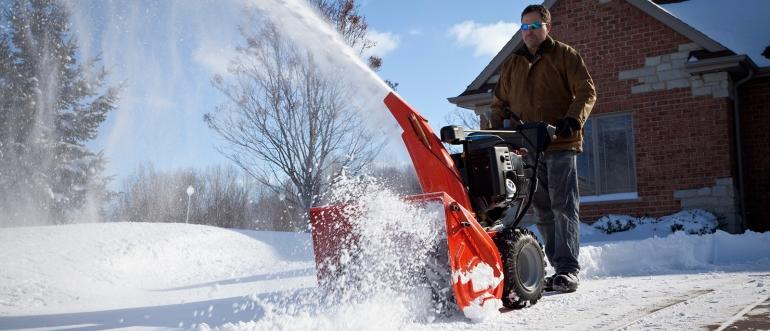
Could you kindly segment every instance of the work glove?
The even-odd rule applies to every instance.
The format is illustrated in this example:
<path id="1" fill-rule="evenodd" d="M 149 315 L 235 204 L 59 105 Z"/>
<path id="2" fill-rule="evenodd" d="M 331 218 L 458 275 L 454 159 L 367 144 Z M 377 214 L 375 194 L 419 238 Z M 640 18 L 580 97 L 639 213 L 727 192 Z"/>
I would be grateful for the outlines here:
<path id="1" fill-rule="evenodd" d="M 574 132 L 580 129 L 580 125 L 578 121 L 571 117 L 565 117 L 565 118 L 558 120 L 555 124 L 556 131 L 555 132 L 556 136 L 560 138 L 568 138 L 572 136 Z"/>

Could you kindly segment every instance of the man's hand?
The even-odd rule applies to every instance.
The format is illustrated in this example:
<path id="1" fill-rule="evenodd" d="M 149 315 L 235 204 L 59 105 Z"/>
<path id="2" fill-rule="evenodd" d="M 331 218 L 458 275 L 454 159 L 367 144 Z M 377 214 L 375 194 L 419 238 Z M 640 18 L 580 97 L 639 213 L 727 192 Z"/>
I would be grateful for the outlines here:
<path id="1" fill-rule="evenodd" d="M 565 118 L 558 120 L 555 124 L 556 131 L 555 132 L 556 136 L 560 138 L 568 138 L 572 136 L 574 132 L 580 129 L 580 125 L 578 121 L 571 117 L 565 117 Z"/>

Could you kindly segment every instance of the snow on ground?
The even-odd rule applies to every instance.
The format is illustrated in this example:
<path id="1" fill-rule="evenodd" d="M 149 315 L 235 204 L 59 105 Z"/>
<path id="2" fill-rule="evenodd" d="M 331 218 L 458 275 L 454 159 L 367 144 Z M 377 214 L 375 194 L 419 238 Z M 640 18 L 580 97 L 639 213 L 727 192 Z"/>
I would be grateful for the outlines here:
<path id="1" fill-rule="evenodd" d="M 315 269 L 309 237 L 305 234 L 232 230 L 187 224 L 127 223 L 98 223 L 39 227 L 5 228 L 0 230 L 0 299 L 0 329 L 13 329 L 21 327 L 70 325 L 68 321 L 80 321 L 105 327 L 117 327 L 125 325 L 168 326 L 189 326 L 191 322 L 204 321 L 217 324 L 214 316 L 222 310 L 232 311 L 232 304 L 251 304 L 242 296 L 253 294 L 262 295 L 315 285 Z"/>
<path id="2" fill-rule="evenodd" d="M 98 329 L 127 327 L 144 329 L 305 330 L 415 329 L 420 330 L 559 329 L 685 329 L 721 325 L 747 306 L 770 297 L 770 233 L 686 235 L 684 231 L 671 232 L 671 219 L 630 220 L 637 225 L 629 231 L 602 234 L 602 223 L 582 227 L 583 234 L 580 260 L 583 267 L 580 290 L 571 294 L 547 294 L 535 305 L 519 311 L 508 311 L 481 323 L 473 323 L 459 314 L 434 319 L 415 297 L 376 293 L 367 298 L 345 302 L 323 295 L 316 287 L 315 268 L 309 234 L 233 230 L 184 224 L 126 223 L 86 224 L 0 229 L 0 330 L 66 328 Z M 706 228 L 710 222 L 696 211 L 681 215 L 680 220 L 693 220 L 692 229 Z"/>

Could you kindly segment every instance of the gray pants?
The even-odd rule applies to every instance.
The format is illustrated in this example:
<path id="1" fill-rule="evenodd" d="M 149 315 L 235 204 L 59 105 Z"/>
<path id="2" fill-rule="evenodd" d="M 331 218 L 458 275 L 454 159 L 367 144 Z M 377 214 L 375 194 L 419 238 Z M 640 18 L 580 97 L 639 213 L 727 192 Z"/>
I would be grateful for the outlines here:
<path id="1" fill-rule="evenodd" d="M 581 269 L 578 262 L 579 250 L 579 197 L 576 158 L 577 153 L 573 151 L 547 151 L 541 158 L 538 170 L 538 186 L 533 198 L 533 206 L 538 220 L 537 227 L 545 242 L 545 253 L 557 273 L 577 273 Z"/>

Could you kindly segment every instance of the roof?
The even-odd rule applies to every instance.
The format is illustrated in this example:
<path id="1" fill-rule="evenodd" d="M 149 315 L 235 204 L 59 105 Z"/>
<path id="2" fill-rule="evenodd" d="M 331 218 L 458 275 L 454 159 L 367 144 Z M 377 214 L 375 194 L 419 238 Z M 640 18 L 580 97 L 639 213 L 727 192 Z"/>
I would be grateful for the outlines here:
<path id="1" fill-rule="evenodd" d="M 695 29 L 703 33 L 737 54 L 746 54 L 759 67 L 770 67 L 770 59 L 764 57 L 762 53 L 766 47 L 770 46 L 770 21 L 767 16 L 770 12 L 770 1 L 764 0 L 691 0 L 676 3 L 664 4 L 659 7 L 663 9 Z"/>
<path id="2" fill-rule="evenodd" d="M 753 10 L 743 10 L 736 6 L 735 0 L 675 0 L 671 1 L 657 0 L 660 5 L 648 0 L 624 0 L 691 40 L 713 54 L 745 54 L 760 67 L 770 67 L 770 60 L 761 55 L 765 48 L 770 45 L 770 21 L 765 17 L 770 11 L 770 0 L 744 0 L 740 2 L 741 7 L 749 7 Z M 491 94 L 490 79 L 498 72 L 501 65 L 522 43 L 521 31 L 517 32 L 465 90 L 461 95 L 447 99 L 454 104 L 466 103 L 489 98 Z M 546 0 L 542 3 L 550 9 L 558 0 Z"/>

